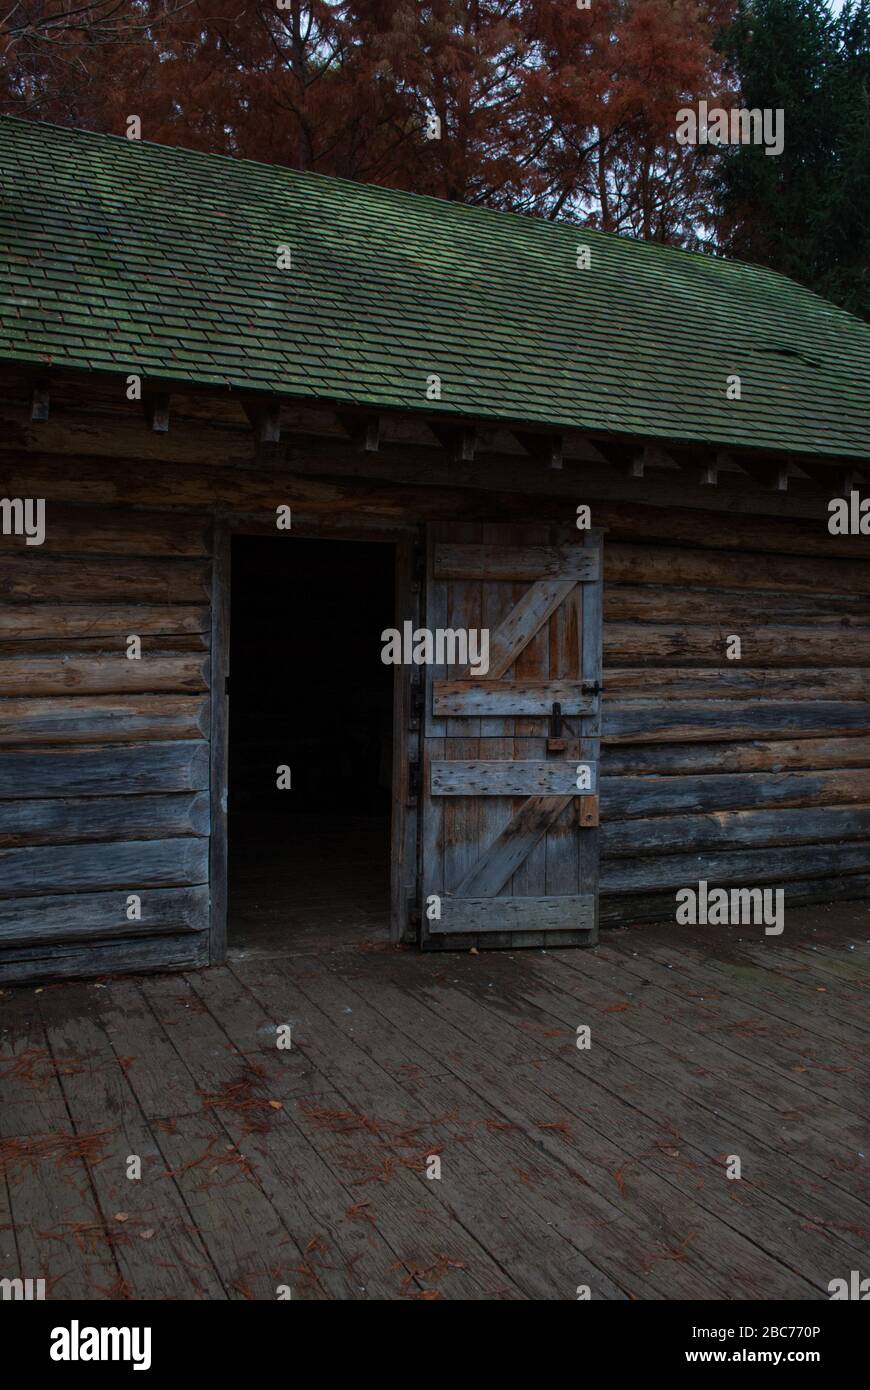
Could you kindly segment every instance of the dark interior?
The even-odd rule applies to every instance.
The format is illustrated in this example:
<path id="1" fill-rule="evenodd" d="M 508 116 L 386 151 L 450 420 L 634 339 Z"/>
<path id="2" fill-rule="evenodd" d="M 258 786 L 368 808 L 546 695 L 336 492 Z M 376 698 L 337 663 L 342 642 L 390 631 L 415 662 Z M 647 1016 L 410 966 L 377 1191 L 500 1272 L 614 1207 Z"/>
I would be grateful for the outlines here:
<path id="1" fill-rule="evenodd" d="M 393 671 L 381 661 L 382 630 L 395 624 L 394 547 L 384 543 L 239 536 L 232 545 L 229 730 L 229 948 L 283 950 L 322 943 L 325 936 L 341 941 L 385 938 L 388 926 L 389 894 Z M 278 766 L 290 767 L 290 790 L 277 789 Z"/>

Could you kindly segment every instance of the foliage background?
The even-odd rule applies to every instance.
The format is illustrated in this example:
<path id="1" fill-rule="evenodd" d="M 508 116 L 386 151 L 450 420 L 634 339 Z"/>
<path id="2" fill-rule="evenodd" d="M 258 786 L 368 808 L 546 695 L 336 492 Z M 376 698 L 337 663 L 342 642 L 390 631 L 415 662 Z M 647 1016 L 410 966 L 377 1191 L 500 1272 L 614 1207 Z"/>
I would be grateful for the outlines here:
<path id="1" fill-rule="evenodd" d="M 607 230 L 769 264 L 870 319 L 870 0 L 849 0 L 836 15 L 823 0 L 593 0 L 585 11 L 571 0 L 109 0 L 8 0 L 0 19 L 0 107 L 4 112 L 123 135 L 128 115 L 140 115 L 145 139 L 323 172 L 551 218 L 569 218 Z M 782 108 L 785 113 L 785 152 L 773 159 L 757 147 L 677 146 L 676 112 L 703 99 L 714 105 Z M 425 139 L 426 121 L 433 115 L 440 121 L 441 139 Z"/>

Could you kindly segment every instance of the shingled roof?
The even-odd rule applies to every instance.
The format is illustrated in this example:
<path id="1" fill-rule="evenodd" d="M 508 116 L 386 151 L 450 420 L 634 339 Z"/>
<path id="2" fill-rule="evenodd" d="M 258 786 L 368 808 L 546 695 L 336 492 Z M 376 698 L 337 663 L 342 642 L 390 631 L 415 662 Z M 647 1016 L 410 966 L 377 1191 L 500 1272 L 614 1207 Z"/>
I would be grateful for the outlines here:
<path id="1" fill-rule="evenodd" d="M 491 420 L 818 454 L 870 457 L 870 327 L 788 279 L 764 269 L 556 223 L 286 169 L 4 117 L 0 123 L 0 359 L 234 387 L 365 406 L 419 410 Z M 726 376 L 741 377 L 742 400 L 726 400 Z M 427 377 L 441 378 L 441 401 L 426 400 Z M 291 269 L 276 269 L 277 247 L 290 246 Z M 578 247 L 589 247 L 591 268 L 578 269 Z"/>

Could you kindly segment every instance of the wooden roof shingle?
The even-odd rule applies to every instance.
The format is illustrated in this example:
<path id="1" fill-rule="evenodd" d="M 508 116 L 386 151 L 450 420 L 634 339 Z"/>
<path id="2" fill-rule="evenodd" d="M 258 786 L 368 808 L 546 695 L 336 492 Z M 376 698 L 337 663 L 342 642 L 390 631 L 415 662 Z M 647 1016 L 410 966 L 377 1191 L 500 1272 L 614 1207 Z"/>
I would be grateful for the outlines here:
<path id="1" fill-rule="evenodd" d="M 363 406 L 439 412 L 443 415 L 801 453 L 870 457 L 870 326 L 773 271 L 586 229 L 293 170 L 4 117 L 0 121 L 0 359 L 232 387 Z M 726 378 L 741 378 L 741 400 L 726 399 Z M 277 269 L 278 246 L 291 248 L 291 268 Z M 427 379 L 440 378 L 441 399 L 426 399 Z M 579 247 L 589 248 L 591 266 L 578 268 Z"/>

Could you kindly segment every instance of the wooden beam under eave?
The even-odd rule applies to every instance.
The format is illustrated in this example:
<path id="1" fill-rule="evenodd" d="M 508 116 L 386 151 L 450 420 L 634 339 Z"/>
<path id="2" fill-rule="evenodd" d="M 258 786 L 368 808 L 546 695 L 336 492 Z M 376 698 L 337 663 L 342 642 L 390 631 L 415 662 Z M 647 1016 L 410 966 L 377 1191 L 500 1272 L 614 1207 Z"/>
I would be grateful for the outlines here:
<path id="1" fill-rule="evenodd" d="M 678 470 L 680 466 L 676 459 L 663 446 L 656 444 L 646 444 L 640 449 L 632 452 L 625 469 L 628 476 L 639 478 L 643 477 L 647 468 L 655 468 L 665 470 Z"/>
<path id="2" fill-rule="evenodd" d="M 145 395 L 142 400 L 143 410 L 148 426 L 153 432 L 166 433 L 169 429 L 169 395 L 165 393 L 158 393 Z"/>
<path id="3" fill-rule="evenodd" d="M 369 453 L 379 452 L 381 423 L 380 416 L 373 414 L 359 414 L 339 413 L 336 417 L 358 451 Z"/>
<path id="4" fill-rule="evenodd" d="M 609 446 L 602 443 L 599 446 L 604 452 L 608 462 L 628 477 L 640 479 L 645 477 L 647 469 L 677 471 L 682 467 L 672 454 L 659 444 L 629 445 L 621 442 Z"/>
<path id="5" fill-rule="evenodd" d="M 432 432 L 444 448 L 448 451 L 455 462 L 470 462 L 474 461 L 477 439 L 475 427 L 442 425 L 428 422 Z"/>
<path id="6" fill-rule="evenodd" d="M 50 400 L 49 383 L 45 380 L 34 382 L 31 409 L 31 420 L 39 424 L 47 421 L 49 417 Z"/>
<path id="7" fill-rule="evenodd" d="M 838 479 L 841 489 L 840 495 L 847 497 L 852 490 L 859 491 L 865 484 L 864 474 L 856 467 L 847 467 L 845 469 L 833 469 L 833 476 Z"/>
<path id="8" fill-rule="evenodd" d="M 564 454 L 564 440 L 561 434 L 539 434 L 523 431 L 513 431 L 515 437 L 529 455 L 545 463 L 552 469 L 562 469 Z"/>
<path id="9" fill-rule="evenodd" d="M 801 458 L 798 465 L 811 481 L 825 490 L 830 498 L 848 496 L 851 491 L 859 489 L 865 484 L 862 472 L 853 465 L 828 465 L 817 463 Z"/>
<path id="10" fill-rule="evenodd" d="M 702 455 L 700 465 L 694 465 L 695 480 L 699 486 L 718 486 L 719 473 L 723 471 L 735 471 L 735 462 L 728 453 L 719 449 L 715 454 L 708 454 Z"/>
<path id="11" fill-rule="evenodd" d="M 787 492 L 791 471 L 788 463 L 780 461 L 761 461 L 741 459 L 739 464 L 747 474 L 767 490 L 781 492 Z"/>
<path id="12" fill-rule="evenodd" d="M 263 400 L 255 399 L 244 399 L 242 403 L 255 434 L 258 443 L 279 443 L 281 436 L 280 411 L 280 402 L 276 399 L 267 398 Z"/>
<path id="13" fill-rule="evenodd" d="M 642 476 L 642 474 L 631 473 L 634 458 L 643 458 L 643 449 L 632 449 L 621 441 L 615 441 L 597 440 L 594 447 L 602 463 L 619 472 L 634 476 Z"/>
<path id="14" fill-rule="evenodd" d="M 587 435 L 572 433 L 569 437 L 569 443 L 573 446 L 574 454 L 578 461 L 603 465 L 611 462 L 603 448 L 601 441 L 593 440 Z"/>

